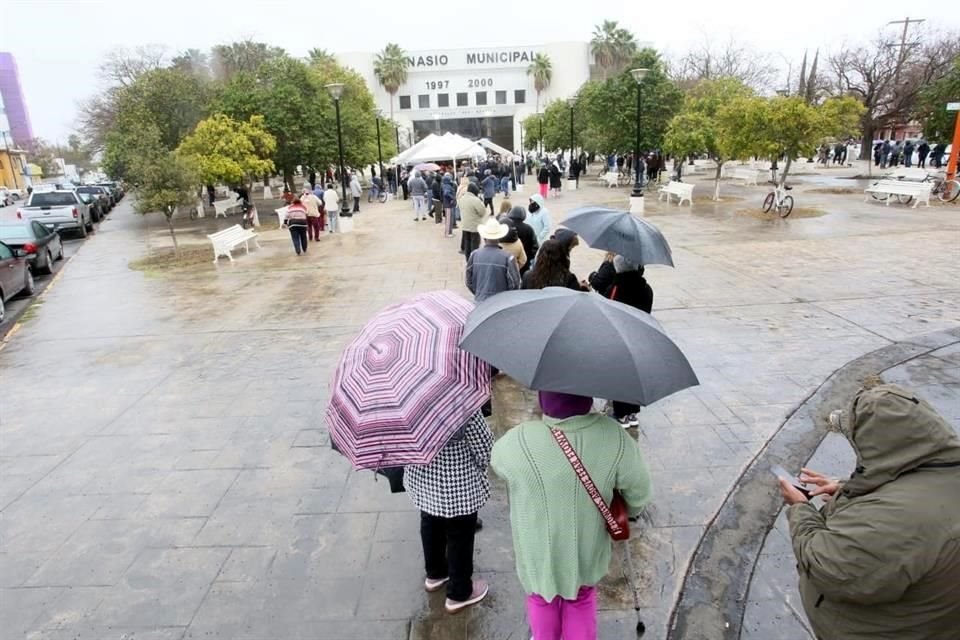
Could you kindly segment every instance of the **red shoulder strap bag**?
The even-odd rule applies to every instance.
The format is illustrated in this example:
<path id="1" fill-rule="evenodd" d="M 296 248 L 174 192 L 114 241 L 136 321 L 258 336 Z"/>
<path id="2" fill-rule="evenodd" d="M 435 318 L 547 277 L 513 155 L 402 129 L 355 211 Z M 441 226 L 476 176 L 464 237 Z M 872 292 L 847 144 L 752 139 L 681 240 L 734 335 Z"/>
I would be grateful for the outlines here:
<path id="1" fill-rule="evenodd" d="M 612 539 L 616 541 L 629 539 L 629 526 L 627 505 L 620 492 L 615 490 L 611 504 L 608 506 L 570 443 L 563 432 L 551 427 L 551 432 L 590 498 L 603 518 L 608 532 Z"/>

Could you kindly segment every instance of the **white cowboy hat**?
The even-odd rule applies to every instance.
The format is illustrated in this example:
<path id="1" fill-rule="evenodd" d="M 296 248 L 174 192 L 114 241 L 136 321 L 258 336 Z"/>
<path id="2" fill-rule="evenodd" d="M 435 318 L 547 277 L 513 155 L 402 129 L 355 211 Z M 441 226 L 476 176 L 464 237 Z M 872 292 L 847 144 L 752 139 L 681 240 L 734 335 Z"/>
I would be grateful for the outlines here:
<path id="1" fill-rule="evenodd" d="M 485 223 L 479 225 L 477 231 L 481 237 L 486 240 L 500 240 L 508 234 L 509 230 L 508 226 L 499 222 L 493 217 L 487 219 Z"/>

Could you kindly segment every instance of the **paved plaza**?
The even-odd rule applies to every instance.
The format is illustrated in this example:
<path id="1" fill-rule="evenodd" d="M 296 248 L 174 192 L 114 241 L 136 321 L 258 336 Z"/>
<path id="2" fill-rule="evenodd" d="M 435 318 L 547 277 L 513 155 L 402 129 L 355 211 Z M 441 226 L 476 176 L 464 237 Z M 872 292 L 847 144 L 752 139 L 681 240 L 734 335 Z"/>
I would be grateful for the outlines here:
<path id="1" fill-rule="evenodd" d="M 0 636 L 52 640 L 499 640 L 527 638 L 522 595 L 514 570 L 505 490 L 497 479 L 477 537 L 476 571 L 491 583 L 490 597 L 456 617 L 443 612 L 443 594 L 424 594 L 418 517 L 409 500 L 366 472 L 355 472 L 330 446 L 324 423 L 330 376 L 341 348 L 375 311 L 419 292 L 447 288 L 467 296 L 458 239 L 444 239 L 440 225 L 413 221 L 409 202 L 363 205 L 353 233 L 324 237 L 299 259 L 282 230 L 264 230 L 260 250 L 215 267 L 208 262 L 181 270 L 132 270 L 127 263 L 169 243 L 164 221 L 132 214 L 128 198 L 79 251 L 0 351 Z M 783 518 L 768 507 L 751 540 L 760 556 L 739 587 L 697 584 L 691 565 L 710 573 L 708 544 L 754 462 L 811 405 L 818 416 L 847 387 L 822 385 L 857 360 L 885 348 L 890 355 L 874 371 L 916 387 L 957 425 L 960 415 L 960 314 L 960 206 L 909 207 L 863 202 L 861 183 L 836 178 L 855 171 L 838 169 L 795 178 L 797 204 L 823 215 L 768 221 L 743 212 L 758 209 L 766 188 L 724 184 L 721 204 L 708 200 L 713 183 L 699 182 L 692 208 L 647 199 L 647 218 L 662 230 L 673 247 L 676 269 L 652 266 L 645 273 L 655 292 L 654 315 L 687 355 L 702 383 L 642 410 L 637 437 L 652 468 L 655 498 L 630 543 L 635 574 L 628 581 L 619 548 L 601 588 L 601 638 L 633 638 L 636 620 L 630 583 L 636 583 L 648 638 L 666 639 L 675 606 L 678 625 L 669 637 L 807 640 Z M 532 413 L 535 395 L 506 379 L 496 380 L 492 424 L 498 434 Z M 604 189 L 587 177 L 581 190 L 548 202 L 555 225 L 573 208 L 585 203 L 626 205 L 628 189 Z M 804 435 L 810 447 L 792 450 L 798 464 L 815 452 L 827 471 L 842 473 L 850 464 L 843 444 L 813 425 Z M 573 253 L 573 271 L 585 279 L 604 255 L 581 245 Z M 181 241 L 202 244 L 197 223 Z M 740 604 L 713 606 L 723 596 Z"/>

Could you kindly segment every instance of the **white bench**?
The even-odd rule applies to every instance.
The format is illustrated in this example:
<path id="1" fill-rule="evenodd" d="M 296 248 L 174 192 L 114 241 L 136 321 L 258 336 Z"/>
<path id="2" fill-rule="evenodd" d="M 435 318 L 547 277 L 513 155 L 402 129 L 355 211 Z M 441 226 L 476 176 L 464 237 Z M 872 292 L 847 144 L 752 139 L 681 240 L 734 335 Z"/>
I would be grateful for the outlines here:
<path id="1" fill-rule="evenodd" d="M 884 201 L 888 207 L 894 196 L 914 198 L 913 209 L 922 202 L 929 207 L 929 201 L 934 182 L 917 182 L 905 180 L 881 180 L 865 189 L 865 200 L 869 201 L 872 194 L 885 195 Z"/>
<path id="2" fill-rule="evenodd" d="M 744 186 L 752 185 L 753 186 L 757 186 L 757 170 L 751 167 L 735 167 L 732 172 L 732 178 L 735 180 L 742 180 Z"/>
<path id="3" fill-rule="evenodd" d="M 282 227 L 285 222 L 287 213 L 289 208 L 288 205 L 274 210 L 277 215 L 279 226 Z"/>
<path id="4" fill-rule="evenodd" d="M 619 186 L 619 176 L 617 172 L 613 171 L 609 171 L 598 178 L 601 183 L 605 183 L 608 188 L 613 187 Z"/>
<path id="5" fill-rule="evenodd" d="M 231 251 L 244 244 L 246 252 L 249 253 L 249 241 L 253 240 L 258 248 L 260 248 L 257 238 L 257 234 L 251 230 L 247 229 L 243 229 L 240 225 L 233 225 L 233 226 L 213 234 L 206 235 L 212 244 L 215 255 L 213 262 L 217 264 L 220 256 L 227 256 L 231 262 L 234 262 Z"/>
<path id="6" fill-rule="evenodd" d="M 678 196 L 678 206 L 680 206 L 685 199 L 692 207 L 692 196 L 694 185 L 670 180 L 668 184 L 660 188 L 658 199 L 666 198 L 669 205 L 671 195 Z"/>
<path id="7" fill-rule="evenodd" d="M 228 211 L 235 208 L 241 204 L 241 198 L 235 194 L 231 197 L 224 200 L 217 200 L 212 203 L 215 210 L 215 217 L 226 217 Z"/>

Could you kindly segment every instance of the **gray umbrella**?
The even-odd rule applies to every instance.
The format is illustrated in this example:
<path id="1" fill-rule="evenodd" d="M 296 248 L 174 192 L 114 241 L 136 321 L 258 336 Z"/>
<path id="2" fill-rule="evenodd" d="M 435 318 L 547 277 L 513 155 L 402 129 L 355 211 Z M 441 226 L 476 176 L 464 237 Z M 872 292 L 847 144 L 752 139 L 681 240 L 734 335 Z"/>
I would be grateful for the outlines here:
<path id="1" fill-rule="evenodd" d="M 540 290 L 523 290 L 500 293 L 482 302 L 469 315 L 460 344 L 461 348 L 499 368 L 532 389 L 577 394 L 646 405 L 699 382 L 684 354 L 649 314 L 599 295 L 556 287 Z"/>
<path id="2" fill-rule="evenodd" d="M 662 233 L 653 225 L 625 211 L 594 206 L 575 208 L 562 224 L 580 235 L 590 247 L 609 251 L 622 255 L 638 265 L 657 264 L 674 266 L 671 250 Z"/>

